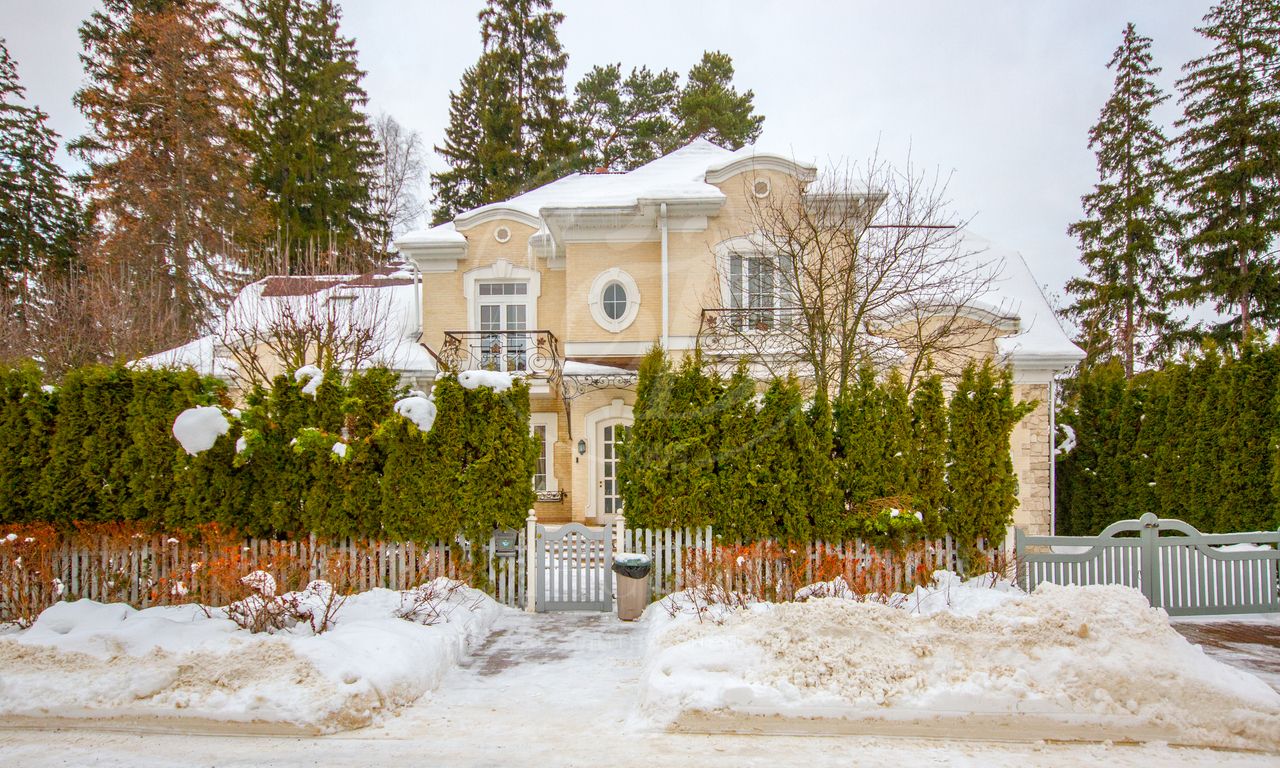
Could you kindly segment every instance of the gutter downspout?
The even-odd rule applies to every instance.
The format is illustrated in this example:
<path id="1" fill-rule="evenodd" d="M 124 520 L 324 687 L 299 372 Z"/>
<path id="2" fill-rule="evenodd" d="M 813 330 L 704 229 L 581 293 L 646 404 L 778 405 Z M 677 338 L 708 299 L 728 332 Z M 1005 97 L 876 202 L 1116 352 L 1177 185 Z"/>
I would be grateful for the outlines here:
<path id="1" fill-rule="evenodd" d="M 420 341 L 423 330 L 422 283 L 421 272 L 416 261 L 411 260 L 414 271 L 414 308 L 415 312 L 414 325 L 416 339 Z"/>
<path id="2" fill-rule="evenodd" d="M 669 276 L 667 204 L 663 201 L 660 205 L 659 214 L 659 224 L 661 239 L 662 308 L 661 343 L 665 352 L 670 353 L 669 334 Z"/>
<path id="3" fill-rule="evenodd" d="M 1057 454 L 1056 439 L 1056 375 L 1052 375 L 1049 384 L 1049 438 L 1050 478 L 1050 536 L 1056 535 L 1056 458 Z"/>

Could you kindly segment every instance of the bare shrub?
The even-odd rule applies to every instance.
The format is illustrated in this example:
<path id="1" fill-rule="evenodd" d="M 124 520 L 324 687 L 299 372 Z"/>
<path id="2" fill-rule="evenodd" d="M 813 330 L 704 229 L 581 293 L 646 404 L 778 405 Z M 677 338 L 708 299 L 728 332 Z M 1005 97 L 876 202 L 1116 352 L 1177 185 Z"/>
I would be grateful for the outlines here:
<path id="1" fill-rule="evenodd" d="M 265 571 L 257 570 L 241 578 L 241 583 L 253 592 L 223 608 L 226 616 L 240 627 L 254 633 L 273 633 L 294 628 L 300 624 L 306 624 L 314 634 L 320 634 L 332 628 L 338 611 L 346 601 L 328 582 L 317 580 L 310 582 L 304 590 L 276 595 L 276 579 Z"/>
<path id="2" fill-rule="evenodd" d="M 474 594 L 463 582 L 445 578 L 440 578 L 401 592 L 400 606 L 395 613 L 397 617 L 416 623 L 429 626 L 444 621 L 456 610 L 460 608 L 467 611 L 477 610 L 483 600 L 479 593 Z"/>

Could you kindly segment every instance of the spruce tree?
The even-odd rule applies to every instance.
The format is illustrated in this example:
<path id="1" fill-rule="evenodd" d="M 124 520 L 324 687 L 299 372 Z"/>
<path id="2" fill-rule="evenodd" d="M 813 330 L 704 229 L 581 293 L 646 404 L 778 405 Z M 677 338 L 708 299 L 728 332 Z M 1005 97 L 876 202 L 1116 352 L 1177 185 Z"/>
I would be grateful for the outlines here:
<path id="1" fill-rule="evenodd" d="M 754 93 L 751 89 L 741 93 L 732 85 L 734 69 L 730 55 L 717 51 L 706 51 L 698 64 L 691 68 L 675 108 L 675 115 L 679 122 L 679 135 L 682 143 L 701 137 L 727 148 L 737 149 L 756 140 L 762 131 L 764 117 L 754 112 Z"/>
<path id="2" fill-rule="evenodd" d="M 373 256 L 369 243 L 379 225 L 375 220 L 370 195 L 378 152 L 370 122 L 363 109 L 368 99 L 361 83 L 364 73 L 359 69 L 354 41 L 340 32 L 340 11 L 332 0 L 242 0 L 236 37 L 238 50 L 247 67 L 249 89 L 253 97 L 246 136 L 252 159 L 253 182 L 270 203 L 274 227 L 275 263 L 256 264 L 256 268 L 289 273 L 361 270 Z"/>
<path id="3" fill-rule="evenodd" d="M 568 57 L 560 45 L 557 29 L 564 15 L 551 9 L 551 0 L 490 0 L 479 15 L 483 52 L 475 67 L 467 71 L 461 89 L 451 96 L 450 120 L 444 145 L 436 148 L 451 167 L 431 177 L 436 196 L 435 222 L 448 221 L 465 208 L 454 208 L 457 203 L 482 204 L 507 199 L 531 187 L 557 178 L 578 166 L 582 149 L 570 115 L 563 77 Z"/>
<path id="4" fill-rule="evenodd" d="M 1198 31 L 1214 45 L 1210 53 L 1183 66 L 1185 75 L 1178 83 L 1185 116 L 1176 124 L 1182 128 L 1177 184 L 1180 202 L 1187 212 L 1184 262 L 1188 272 L 1179 296 L 1191 304 L 1211 300 L 1218 311 L 1230 317 L 1212 329 L 1220 337 L 1244 338 L 1253 329 L 1274 327 L 1280 320 L 1280 268 L 1276 254 L 1276 239 L 1280 229 L 1280 77 L 1277 73 L 1277 50 L 1280 45 L 1280 5 L 1272 0 L 1222 0 L 1209 11 Z"/>
<path id="5" fill-rule="evenodd" d="M 42 277 L 65 272 L 74 262 L 78 223 L 78 205 L 70 192 L 67 177 L 55 161 L 57 135 L 48 125 L 48 115 L 38 108 L 25 104 L 25 90 L 20 84 L 15 63 L 10 56 L 4 40 L 0 37 L 0 298 L 7 316 L 0 323 L 10 323 L 28 337 L 33 326 L 47 314 L 47 297 L 42 295 Z"/>
<path id="6" fill-rule="evenodd" d="M 245 95 L 237 79 L 237 63 L 224 37 L 224 16 L 215 0 L 186 0 L 166 3 L 109 0 L 80 27 L 87 82 L 74 98 L 89 123 L 89 133 L 71 147 L 88 165 L 87 187 L 91 209 L 104 231 L 101 253 L 117 286 L 141 306 L 168 310 L 139 313 L 128 340 L 119 342 L 113 352 L 122 358 L 191 339 L 219 312 L 239 285 L 238 267 L 258 235 L 259 200 L 249 188 L 245 170 L 249 161 L 239 137 L 246 106 Z"/>
<path id="7" fill-rule="evenodd" d="M 1133 377 L 1136 364 L 1156 362 L 1166 350 L 1176 325 L 1168 313 L 1166 297 L 1173 287 L 1174 263 L 1171 253 L 1177 231 L 1177 216 L 1165 201 L 1173 171 L 1166 158 L 1167 141 L 1151 112 L 1168 98 L 1152 82 L 1161 70 L 1152 64 L 1151 39 L 1138 34 L 1131 22 L 1107 67 L 1116 71 L 1114 88 L 1089 136 L 1089 146 L 1095 150 L 1099 180 L 1093 192 L 1081 198 L 1086 218 L 1071 225 L 1067 231 L 1078 239 L 1087 276 L 1070 280 L 1066 287 L 1075 300 L 1066 312 L 1081 325 L 1087 356 L 1085 365 L 1115 357 L 1123 361 L 1126 376 Z"/>

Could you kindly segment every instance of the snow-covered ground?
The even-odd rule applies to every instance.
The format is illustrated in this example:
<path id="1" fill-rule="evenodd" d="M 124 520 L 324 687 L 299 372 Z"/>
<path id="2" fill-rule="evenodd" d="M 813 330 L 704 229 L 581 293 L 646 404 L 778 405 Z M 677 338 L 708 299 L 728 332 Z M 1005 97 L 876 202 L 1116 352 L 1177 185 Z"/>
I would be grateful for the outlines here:
<path id="1" fill-rule="evenodd" d="M 671 616 L 661 603 L 648 609 L 651 639 L 642 686 L 642 711 L 659 722 L 730 728 L 798 728 L 791 719 L 830 718 L 825 727 L 860 732 L 907 733 L 946 732 L 979 724 L 994 735 L 1157 740 L 1175 743 L 1280 750 L 1280 695 L 1257 677 L 1212 659 L 1172 629 L 1164 612 L 1151 609 L 1137 591 L 1119 586 L 1061 587 L 1047 583 L 1028 596 L 1007 585 L 997 590 L 989 578 L 962 585 L 954 575 L 940 572 L 933 588 L 894 598 L 895 606 L 833 597 L 786 604 L 756 604 L 740 610 L 691 611 L 688 600 L 667 602 L 683 610 Z"/>
<path id="2" fill-rule="evenodd" d="M 306 623 L 272 634 L 252 634 L 227 618 L 225 611 L 192 605 L 148 608 L 140 611 L 123 604 L 103 604 L 88 600 L 54 604 L 27 630 L 0 635 L 0 716 L 78 718 L 101 717 L 289 725 L 302 731 L 327 732 L 362 727 L 410 703 L 437 686 L 445 673 L 482 639 L 503 608 L 482 592 L 440 580 L 432 609 L 440 618 L 431 627 L 395 616 L 410 603 L 401 592 L 379 589 L 349 597 L 337 610 L 333 629 L 318 635 Z"/>
<path id="3" fill-rule="evenodd" d="M 14 723 L 0 716 L 0 763 L 28 766 L 96 765 L 136 768 L 179 765 L 258 766 L 358 766 L 425 762 L 449 766 L 733 766 L 807 766 L 889 765 L 998 767 L 1106 765 L 1134 768 L 1152 766 L 1275 766 L 1276 753 L 1178 748 L 1157 742 L 1137 745 L 1114 743 L 1061 744 L 1053 741 L 1007 742 L 979 728 L 936 731 L 931 738 L 852 735 L 814 729 L 802 736 L 776 732 L 749 736 L 710 732 L 670 732 L 645 715 L 641 707 L 642 674 L 653 627 L 643 622 L 625 623 L 608 614 L 528 614 L 504 610 L 498 614 L 485 641 L 446 672 L 439 685 L 412 704 L 366 728 L 310 738 L 255 734 L 246 730 L 199 728 L 196 735 L 161 731 L 145 722 L 83 724 L 70 730 L 60 723 Z M 921 612 L 931 611 L 950 598 L 942 592 L 921 603 Z M 1001 600 L 987 591 L 982 599 Z"/>

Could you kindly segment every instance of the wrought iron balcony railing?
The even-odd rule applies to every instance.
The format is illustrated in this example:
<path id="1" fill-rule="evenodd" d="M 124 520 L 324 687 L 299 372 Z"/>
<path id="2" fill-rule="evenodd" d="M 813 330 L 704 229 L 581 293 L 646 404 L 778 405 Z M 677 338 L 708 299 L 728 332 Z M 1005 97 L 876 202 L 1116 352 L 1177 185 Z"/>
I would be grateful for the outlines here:
<path id="1" fill-rule="evenodd" d="M 525 373 L 531 375 L 544 375 L 550 378 L 559 378 L 563 363 L 557 338 L 549 330 L 525 331 L 446 331 L 444 343 L 439 354 L 441 361 L 454 371 L 483 370 Z"/>
<path id="2" fill-rule="evenodd" d="M 752 308 L 703 308 L 701 315 L 700 334 L 744 333 L 765 333 L 788 330 L 796 327 L 802 319 L 801 309 L 797 307 L 756 307 Z"/>

